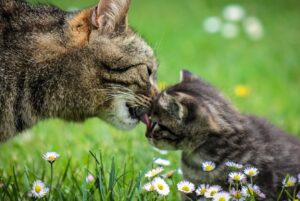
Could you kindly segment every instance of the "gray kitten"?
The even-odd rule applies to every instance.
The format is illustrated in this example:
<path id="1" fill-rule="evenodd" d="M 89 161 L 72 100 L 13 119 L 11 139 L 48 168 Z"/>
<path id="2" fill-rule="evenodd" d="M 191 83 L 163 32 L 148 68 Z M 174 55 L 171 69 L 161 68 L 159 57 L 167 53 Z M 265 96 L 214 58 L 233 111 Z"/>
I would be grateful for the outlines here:
<path id="1" fill-rule="evenodd" d="M 198 185 L 203 183 L 223 185 L 227 182 L 228 175 L 225 171 L 227 161 L 235 161 L 247 165 L 251 165 L 257 167 L 260 172 L 254 183 L 260 186 L 262 191 L 267 195 L 265 200 L 274 201 L 281 188 L 283 178 L 288 174 L 295 175 L 300 172 L 300 140 L 292 136 L 285 133 L 261 118 L 240 113 L 214 88 L 204 81 L 187 71 L 183 71 L 182 76 L 182 82 L 168 88 L 160 93 L 155 99 L 153 103 L 151 115 L 151 121 L 145 121 L 148 126 L 146 135 L 150 143 L 158 148 L 165 149 L 182 150 L 182 167 L 184 178 Z M 200 167 L 204 161 L 212 161 L 216 163 L 216 169 L 209 173 L 203 172 Z M 196 200 L 196 195 L 189 195 L 194 200 Z"/>

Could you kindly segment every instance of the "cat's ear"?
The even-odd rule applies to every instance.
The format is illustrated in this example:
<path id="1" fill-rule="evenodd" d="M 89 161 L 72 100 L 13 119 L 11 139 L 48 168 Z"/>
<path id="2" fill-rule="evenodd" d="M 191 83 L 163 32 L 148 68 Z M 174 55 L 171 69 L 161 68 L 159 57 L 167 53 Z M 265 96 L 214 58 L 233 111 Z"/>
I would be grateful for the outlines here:
<path id="1" fill-rule="evenodd" d="M 127 20 L 127 16 L 131 0 L 101 0 L 98 5 L 94 10 L 92 16 L 92 22 L 93 26 L 97 27 L 102 33 L 123 32 L 128 28 Z"/>
<path id="2" fill-rule="evenodd" d="M 181 70 L 180 73 L 180 82 L 191 81 L 198 79 L 198 77 L 190 72 L 190 71 L 185 70 Z"/>

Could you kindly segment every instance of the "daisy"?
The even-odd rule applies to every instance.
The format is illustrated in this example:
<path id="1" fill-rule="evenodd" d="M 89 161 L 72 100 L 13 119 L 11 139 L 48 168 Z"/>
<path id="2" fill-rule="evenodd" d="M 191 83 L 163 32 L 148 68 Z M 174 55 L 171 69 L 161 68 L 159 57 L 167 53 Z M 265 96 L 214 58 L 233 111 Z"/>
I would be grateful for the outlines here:
<path id="1" fill-rule="evenodd" d="M 86 178 L 86 182 L 89 183 L 91 183 L 95 181 L 95 179 L 93 175 L 91 174 L 89 174 Z"/>
<path id="2" fill-rule="evenodd" d="M 231 197 L 229 193 L 225 192 L 220 192 L 216 193 L 213 197 L 213 201 L 229 201 Z"/>
<path id="3" fill-rule="evenodd" d="M 286 178 L 282 181 L 282 184 L 286 187 L 290 187 L 294 186 L 297 181 L 297 179 L 295 177 L 291 176 Z"/>
<path id="4" fill-rule="evenodd" d="M 169 194 L 170 190 L 169 186 L 168 185 L 162 178 L 158 177 L 153 180 L 153 184 L 155 189 L 158 193 L 159 194 L 165 196 Z"/>
<path id="5" fill-rule="evenodd" d="M 243 19 L 245 15 L 245 11 L 243 7 L 242 6 L 235 4 L 231 4 L 233 5 L 229 5 L 225 7 L 223 11 L 223 15 L 226 20 L 235 22 L 239 21 Z"/>
<path id="6" fill-rule="evenodd" d="M 241 164 L 230 161 L 228 161 L 224 164 L 228 167 L 234 169 L 239 169 L 243 168 L 243 165 Z"/>
<path id="7" fill-rule="evenodd" d="M 214 162 L 210 161 L 205 161 L 207 162 L 203 162 L 202 165 L 202 170 L 206 172 L 209 172 L 214 170 L 216 166 Z"/>
<path id="8" fill-rule="evenodd" d="M 43 159 L 46 160 L 51 163 L 54 163 L 60 155 L 58 153 L 54 152 L 48 152 L 43 155 Z"/>
<path id="9" fill-rule="evenodd" d="M 248 197 L 256 195 L 260 195 L 261 193 L 260 189 L 257 185 L 253 185 L 249 184 L 250 185 L 244 186 L 242 188 L 242 195 L 246 197 Z"/>
<path id="10" fill-rule="evenodd" d="M 243 181 L 241 180 L 245 179 L 245 175 L 243 173 L 237 172 L 232 172 L 229 174 L 229 178 L 233 179 L 235 181 Z"/>
<path id="11" fill-rule="evenodd" d="M 155 190 L 155 186 L 154 186 L 153 182 L 150 182 L 146 183 L 143 187 L 144 190 L 149 191 L 154 191 Z"/>
<path id="12" fill-rule="evenodd" d="M 164 169 L 162 167 L 159 167 L 155 168 L 149 171 L 145 174 L 145 177 L 150 178 L 155 176 L 162 172 Z"/>
<path id="13" fill-rule="evenodd" d="M 209 185 L 203 184 L 202 184 L 196 189 L 196 193 L 198 196 L 203 195 L 204 195 L 207 190 L 209 187 Z"/>
<path id="14" fill-rule="evenodd" d="M 231 198 L 232 196 L 233 201 L 243 201 L 246 199 L 242 196 L 242 192 L 239 190 L 232 189 L 230 192 Z"/>
<path id="15" fill-rule="evenodd" d="M 253 167 L 247 167 L 244 171 L 245 174 L 251 177 L 257 176 L 257 175 L 259 172 L 257 168 Z"/>
<path id="16" fill-rule="evenodd" d="M 170 165 L 170 161 L 165 159 L 160 158 L 156 158 L 158 159 L 154 160 L 154 163 L 160 166 L 169 166 Z"/>
<path id="17" fill-rule="evenodd" d="M 212 185 L 214 186 L 211 186 L 208 188 L 204 194 L 205 197 L 208 198 L 213 198 L 213 196 L 217 193 L 223 189 L 221 187 L 217 185 Z"/>
<path id="18" fill-rule="evenodd" d="M 196 189 L 195 188 L 194 184 L 188 181 L 182 181 L 178 183 L 177 186 L 178 190 L 184 193 L 188 193 L 187 194 L 192 192 Z"/>
<path id="19" fill-rule="evenodd" d="M 175 173 L 177 171 L 173 170 L 171 170 L 161 176 L 164 178 L 168 178 L 172 177 Z"/>
<path id="20" fill-rule="evenodd" d="M 35 181 L 32 188 L 32 192 L 33 196 L 37 198 L 41 198 L 45 196 L 48 192 L 49 190 L 42 181 L 38 180 L 36 181 Z"/>

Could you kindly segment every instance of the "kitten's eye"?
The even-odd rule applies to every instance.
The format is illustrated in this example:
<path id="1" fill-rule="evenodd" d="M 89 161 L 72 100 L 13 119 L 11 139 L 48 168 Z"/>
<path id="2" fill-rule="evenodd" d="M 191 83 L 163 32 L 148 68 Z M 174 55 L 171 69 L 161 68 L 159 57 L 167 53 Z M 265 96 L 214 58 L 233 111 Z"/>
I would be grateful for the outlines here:
<path id="1" fill-rule="evenodd" d="M 180 119 L 180 117 L 179 113 L 180 109 L 179 105 L 175 102 L 171 102 L 169 105 L 169 110 L 171 114 L 172 115 L 173 115 L 178 119 Z"/>

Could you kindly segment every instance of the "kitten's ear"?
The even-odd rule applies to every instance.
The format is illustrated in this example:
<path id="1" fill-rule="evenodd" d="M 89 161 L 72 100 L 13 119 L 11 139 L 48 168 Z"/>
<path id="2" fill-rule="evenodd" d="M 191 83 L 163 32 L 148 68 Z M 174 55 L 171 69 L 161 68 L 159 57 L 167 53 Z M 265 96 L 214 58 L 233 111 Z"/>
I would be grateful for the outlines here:
<path id="1" fill-rule="evenodd" d="M 102 33 L 123 32 L 128 28 L 127 20 L 127 16 L 129 8 L 130 2 L 132 0 L 101 0 L 98 5 L 94 10 L 92 16 L 92 24 L 99 29 Z"/>
<path id="2" fill-rule="evenodd" d="M 185 70 L 181 70 L 180 73 L 180 82 L 191 81 L 198 79 L 198 77 L 190 72 L 190 71 Z"/>

